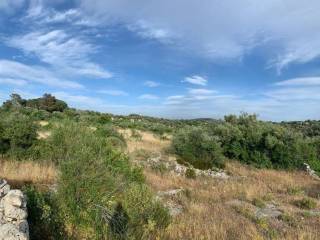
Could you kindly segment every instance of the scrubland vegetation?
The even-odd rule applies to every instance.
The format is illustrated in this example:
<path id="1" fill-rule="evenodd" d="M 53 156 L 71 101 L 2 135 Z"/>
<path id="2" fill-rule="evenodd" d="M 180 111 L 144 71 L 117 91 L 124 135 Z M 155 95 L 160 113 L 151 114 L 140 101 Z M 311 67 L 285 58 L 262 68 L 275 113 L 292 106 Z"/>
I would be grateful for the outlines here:
<path id="1" fill-rule="evenodd" d="M 16 94 L 0 108 L 0 150 L 1 158 L 0 177 L 8 179 L 10 183 L 22 188 L 28 197 L 28 205 L 31 239 L 319 239 L 320 217 L 319 203 L 320 191 L 320 183 L 302 171 L 303 163 L 308 163 L 316 172 L 320 173 L 320 136 L 318 132 L 320 122 L 310 121 L 298 123 L 276 123 L 260 121 L 255 115 L 226 116 L 224 120 L 199 119 L 195 120 L 171 120 L 143 117 L 138 115 L 118 116 L 68 108 L 66 103 L 47 94 L 41 98 L 32 100 L 25 100 Z M 176 160 L 181 164 L 195 167 L 187 169 L 186 176 L 175 175 L 168 171 L 165 165 L 145 166 L 137 163 L 146 161 L 155 155 L 170 162 Z M 156 196 L 157 192 L 178 188 L 184 189 L 183 193 L 170 199 L 170 203 L 181 205 L 183 212 L 177 216 L 170 216 L 167 204 Z M 197 177 L 193 169 L 223 169 L 232 177 L 228 180 L 201 177 Z M 255 210 L 262 210 L 270 204 L 276 207 L 282 214 L 275 219 L 259 218 L 255 215 Z"/>

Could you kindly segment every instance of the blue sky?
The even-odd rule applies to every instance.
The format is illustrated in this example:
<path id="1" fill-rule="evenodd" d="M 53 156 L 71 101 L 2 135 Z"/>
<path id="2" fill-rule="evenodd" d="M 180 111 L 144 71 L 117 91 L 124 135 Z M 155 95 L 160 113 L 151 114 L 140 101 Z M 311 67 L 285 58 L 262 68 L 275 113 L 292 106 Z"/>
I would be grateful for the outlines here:
<path id="1" fill-rule="evenodd" d="M 171 118 L 187 118 L 208 117 L 219 118 L 227 114 L 237 114 L 242 111 L 258 114 L 263 120 L 291 120 L 320 119 L 320 2 L 316 0 L 305 2 L 298 0 L 243 0 L 237 1 L 199 0 L 141 0 L 137 1 L 125 0 L 0 0 L 0 101 L 4 101 L 13 91 L 27 98 L 38 97 L 47 91 L 66 101 L 73 107 L 122 114 L 136 113 Z"/>

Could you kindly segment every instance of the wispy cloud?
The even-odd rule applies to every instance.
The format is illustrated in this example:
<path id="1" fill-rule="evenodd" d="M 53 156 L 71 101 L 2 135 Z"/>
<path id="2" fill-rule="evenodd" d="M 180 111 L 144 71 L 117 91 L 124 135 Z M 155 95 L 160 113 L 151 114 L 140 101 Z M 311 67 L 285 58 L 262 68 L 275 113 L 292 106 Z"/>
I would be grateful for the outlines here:
<path id="1" fill-rule="evenodd" d="M 140 99 L 151 100 L 155 100 L 159 99 L 159 97 L 155 95 L 151 94 L 142 94 L 144 95 L 140 95 L 139 98 Z"/>
<path id="2" fill-rule="evenodd" d="M 278 82 L 274 85 L 279 86 L 320 86 L 320 77 L 305 77 L 301 78 L 296 78 L 283 81 Z"/>
<path id="3" fill-rule="evenodd" d="M 73 36 L 67 33 L 63 30 L 54 30 L 50 31 L 37 31 L 28 33 L 24 35 L 19 35 L 8 38 L 7 43 L 9 46 L 17 48 L 21 50 L 26 54 L 32 54 L 39 58 L 41 61 L 63 69 L 68 72 L 75 74 L 92 76 L 100 78 L 109 78 L 113 75 L 108 71 L 104 69 L 99 65 L 91 61 L 89 56 L 96 52 L 96 47 L 79 37 Z"/>
<path id="4" fill-rule="evenodd" d="M 209 95 L 215 93 L 216 93 L 218 92 L 213 90 L 207 89 L 200 88 L 196 89 L 189 89 L 189 93 L 193 95 Z"/>
<path id="5" fill-rule="evenodd" d="M 153 88 L 153 87 L 157 87 L 160 86 L 160 83 L 153 81 L 145 81 L 144 84 L 145 86 Z"/>
<path id="6" fill-rule="evenodd" d="M 27 81 L 21 79 L 9 78 L 1 78 L 0 76 L 0 84 L 14 85 L 19 86 L 23 86 L 27 84 Z"/>
<path id="7" fill-rule="evenodd" d="M 60 80 L 60 78 L 55 75 L 55 73 L 45 68 L 38 66 L 31 66 L 20 63 L 15 61 L 3 60 L 0 59 L 0 79 L 7 79 L 7 84 L 9 78 L 12 84 L 14 80 L 20 80 L 20 85 L 24 81 L 31 83 L 38 83 L 49 86 L 56 87 L 64 88 L 79 89 L 84 88 L 83 85 L 73 81 L 64 80 Z"/>
<path id="8" fill-rule="evenodd" d="M 316 86 L 318 87 L 300 87 L 298 88 L 288 87 L 277 89 L 269 90 L 264 93 L 264 95 L 269 97 L 283 101 L 291 101 L 294 105 L 293 100 L 319 100 L 320 98 L 320 86 Z"/>
<path id="9" fill-rule="evenodd" d="M 169 42 L 170 40 L 173 36 L 173 34 L 169 32 L 169 30 L 161 28 L 158 28 L 154 26 L 149 22 L 143 21 L 144 20 L 139 20 L 135 23 L 131 24 L 128 25 L 128 29 L 131 31 L 135 32 L 140 36 L 144 38 L 151 39 L 155 39 L 164 42 Z"/>
<path id="10" fill-rule="evenodd" d="M 120 90 L 101 90 L 99 91 L 98 92 L 98 93 L 105 94 L 113 96 L 128 96 L 128 93 L 124 91 Z"/>
<path id="11" fill-rule="evenodd" d="M 192 75 L 194 76 L 187 77 L 181 82 L 187 82 L 195 85 L 199 85 L 203 86 L 207 85 L 208 80 L 205 78 L 201 76 L 197 75 Z"/>
<path id="12" fill-rule="evenodd" d="M 145 38 L 152 38 L 161 40 L 174 37 L 174 42 L 177 48 L 185 50 L 220 63 L 221 60 L 232 61 L 239 61 L 259 47 L 268 50 L 272 47 L 277 49 L 269 53 L 265 63 L 273 62 L 273 67 L 281 71 L 292 63 L 305 63 L 320 57 L 320 32 L 316 30 L 320 28 L 319 13 L 320 2 L 316 0 L 310 0 L 307 5 L 303 1 L 295 0 L 285 0 L 279 1 L 261 0 L 258 4 L 251 0 L 238 1 L 228 0 L 223 1 L 215 0 L 202 0 L 200 5 L 197 0 L 183 1 L 174 1 L 170 0 L 154 1 L 143 0 L 138 3 L 128 0 L 121 1 L 117 0 L 96 0 L 94 5 L 91 0 L 80 0 L 80 7 L 83 12 L 94 19 L 99 19 L 101 23 L 108 24 L 112 21 L 130 26 L 132 31 Z M 228 18 L 225 17 L 228 12 Z"/>

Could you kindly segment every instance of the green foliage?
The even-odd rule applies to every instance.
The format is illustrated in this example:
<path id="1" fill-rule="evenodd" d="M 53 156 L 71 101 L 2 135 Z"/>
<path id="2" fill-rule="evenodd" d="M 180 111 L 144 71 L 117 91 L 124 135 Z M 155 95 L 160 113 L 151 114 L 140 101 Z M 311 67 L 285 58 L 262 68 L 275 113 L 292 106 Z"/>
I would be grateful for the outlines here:
<path id="1" fill-rule="evenodd" d="M 68 106 L 67 105 L 64 101 L 56 99 L 55 97 L 50 94 L 44 94 L 43 97 L 37 99 L 33 99 L 27 100 L 26 105 L 28 107 L 34 108 L 51 112 L 57 111 L 60 112 L 64 111 Z"/>
<path id="2" fill-rule="evenodd" d="M 28 206 L 28 220 L 30 231 L 30 238 L 34 240 L 40 240 L 45 239 L 52 240 L 67 239 L 66 234 L 64 228 L 64 221 L 63 216 L 61 210 L 53 193 L 49 192 L 39 192 L 36 188 L 32 186 L 28 186 L 23 189 L 23 191 L 26 195 L 28 200 L 27 208 Z"/>
<path id="3" fill-rule="evenodd" d="M 252 200 L 252 204 L 256 206 L 256 207 L 263 208 L 266 206 L 265 202 L 263 200 L 259 198 L 255 198 Z"/>
<path id="4" fill-rule="evenodd" d="M 107 216 L 113 216 L 115 220 L 116 216 L 128 214 L 130 220 L 129 227 L 134 219 L 134 227 L 136 231 L 144 232 L 145 225 L 144 220 L 147 219 L 153 220 L 157 223 L 155 229 L 161 226 L 156 220 L 156 217 L 152 211 L 161 211 L 157 208 L 163 208 L 158 202 L 154 207 L 150 199 L 152 195 L 144 187 L 144 178 L 140 169 L 131 166 L 127 157 L 110 146 L 105 139 L 98 133 L 80 124 L 65 122 L 56 130 L 49 141 L 53 151 L 52 154 L 57 161 L 60 168 L 60 175 L 58 192 L 59 200 L 66 214 L 68 222 L 70 222 L 75 230 L 88 229 L 92 229 L 92 239 L 105 239 L 109 230 L 108 224 L 111 220 Z M 131 208 L 133 203 L 129 202 L 133 197 L 136 205 L 149 207 L 146 210 L 140 209 L 140 215 L 136 214 Z M 121 202 L 125 212 L 119 211 L 119 206 L 115 208 L 115 203 Z M 140 187 L 134 188 L 132 184 L 136 184 Z M 111 231 L 117 232 L 113 226 Z"/>
<path id="5" fill-rule="evenodd" d="M 287 223 L 289 226 L 293 227 L 297 227 L 298 223 L 298 222 L 293 216 L 288 214 L 289 213 L 283 213 L 285 214 L 281 214 L 278 218 L 278 219 L 283 221 Z"/>
<path id="6" fill-rule="evenodd" d="M 168 210 L 157 200 L 155 200 L 153 196 L 146 186 L 138 184 L 134 184 L 124 193 L 123 200 L 123 204 L 129 217 L 128 234 L 127 232 L 128 239 L 152 239 L 153 234 L 159 229 L 163 229 L 167 227 L 170 222 L 170 218 Z"/>
<path id="7" fill-rule="evenodd" d="M 295 202 L 296 206 L 297 206 L 303 209 L 313 209 L 317 207 L 317 205 L 316 201 L 310 198 L 304 198 L 300 200 L 298 200 Z"/>
<path id="8" fill-rule="evenodd" d="M 209 167 L 209 165 L 204 163 L 211 162 L 209 156 L 215 153 L 221 160 L 221 151 L 226 158 L 235 159 L 247 164 L 262 168 L 297 169 L 301 168 L 303 163 L 307 163 L 316 171 L 320 172 L 320 142 L 319 137 L 310 138 L 305 136 L 301 133 L 277 124 L 258 121 L 255 115 L 242 114 L 238 117 L 233 115 L 225 117 L 225 122 L 208 124 L 201 127 L 186 127 L 176 132 L 173 139 L 173 148 L 176 154 L 183 160 L 198 168 Z M 212 164 L 210 167 L 214 166 L 219 166 L 220 161 L 215 161 L 219 164 Z M 221 144 L 222 152 L 220 149 Z"/>
<path id="9" fill-rule="evenodd" d="M 10 143 L 8 138 L 7 140 L 5 133 L 5 129 L 2 122 L 0 122 L 0 154 L 2 155 L 6 153 L 10 148 Z"/>
<path id="10" fill-rule="evenodd" d="M 30 99 L 28 100 L 22 99 L 20 95 L 16 94 L 14 94 L 10 95 L 11 99 L 6 101 L 3 105 L 4 109 L 8 110 L 23 107 L 27 107 L 46 111 L 51 112 L 57 111 L 61 112 L 65 110 L 68 106 L 67 105 L 64 101 L 56 99 L 55 97 L 50 94 L 44 94 L 43 97 L 35 99 Z"/>
<path id="11" fill-rule="evenodd" d="M 184 161 L 192 165 L 197 168 L 202 169 L 208 169 L 214 167 L 224 167 L 224 158 L 220 144 L 215 137 L 208 134 L 202 129 L 198 127 L 189 127 L 180 130 L 173 136 L 172 145 L 175 153 Z"/>
<path id="12" fill-rule="evenodd" d="M 98 127 L 97 132 L 101 137 L 105 137 L 110 145 L 114 147 L 118 147 L 124 149 L 126 146 L 126 142 L 123 136 L 110 124 L 105 124 L 103 125 Z"/>
<path id="13" fill-rule="evenodd" d="M 287 189 L 287 193 L 290 195 L 300 195 L 304 193 L 304 190 L 299 187 L 298 187 L 292 186 L 294 187 L 290 187 Z"/>
<path id="14" fill-rule="evenodd" d="M 187 178 L 194 179 L 196 178 L 196 173 L 194 169 L 192 168 L 188 168 L 186 171 L 185 175 Z"/>
<path id="15" fill-rule="evenodd" d="M 160 173 L 162 175 L 166 173 L 167 171 L 168 173 L 168 167 L 162 162 L 155 162 L 151 163 L 151 169 L 155 171 L 156 172 Z"/>
<path id="16" fill-rule="evenodd" d="M 21 114 L 17 112 L 14 112 L 10 114 L 0 114 L 1 119 L 0 120 L 0 154 L 8 154 L 12 157 L 19 159 L 25 155 L 30 147 L 37 141 L 37 126 L 33 122 L 31 118 L 25 115 Z"/>

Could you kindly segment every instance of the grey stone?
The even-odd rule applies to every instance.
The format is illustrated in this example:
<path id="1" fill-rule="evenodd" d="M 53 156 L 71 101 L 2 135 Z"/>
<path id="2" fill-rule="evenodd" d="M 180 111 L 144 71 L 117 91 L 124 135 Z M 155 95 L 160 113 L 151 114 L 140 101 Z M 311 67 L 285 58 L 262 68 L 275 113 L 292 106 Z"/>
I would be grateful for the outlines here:
<path id="1" fill-rule="evenodd" d="M 28 240 L 29 238 L 27 234 L 20 231 L 15 225 L 10 223 L 7 223 L 0 226 L 0 240 Z"/>

